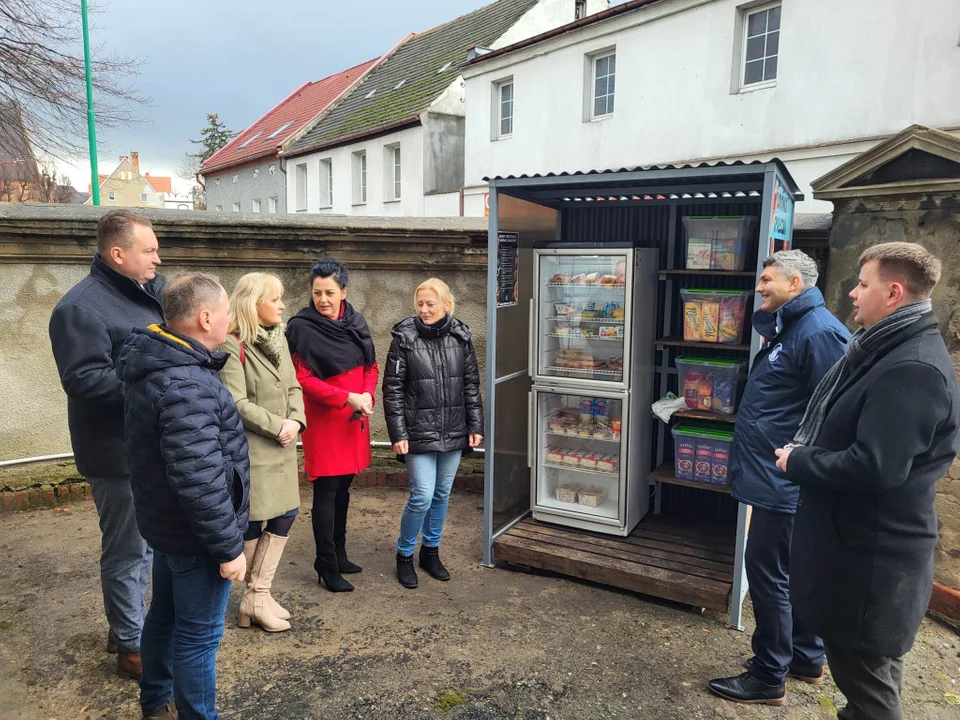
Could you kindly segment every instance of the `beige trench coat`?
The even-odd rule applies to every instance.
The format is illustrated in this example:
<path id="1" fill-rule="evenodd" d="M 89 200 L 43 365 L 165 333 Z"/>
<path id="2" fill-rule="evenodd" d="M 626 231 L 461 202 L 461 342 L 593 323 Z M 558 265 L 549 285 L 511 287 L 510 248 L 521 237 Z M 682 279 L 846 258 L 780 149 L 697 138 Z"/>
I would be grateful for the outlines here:
<path id="1" fill-rule="evenodd" d="M 250 492 L 250 521 L 263 521 L 278 517 L 300 505 L 297 442 L 282 448 L 276 439 L 284 419 L 295 420 L 304 428 L 306 421 L 301 387 L 297 380 L 289 352 L 284 346 L 279 371 L 255 345 L 244 344 L 244 364 L 240 362 L 239 340 L 231 334 L 220 348 L 231 355 L 220 373 L 221 379 L 235 400 L 244 425 L 248 442 L 251 469 Z"/>

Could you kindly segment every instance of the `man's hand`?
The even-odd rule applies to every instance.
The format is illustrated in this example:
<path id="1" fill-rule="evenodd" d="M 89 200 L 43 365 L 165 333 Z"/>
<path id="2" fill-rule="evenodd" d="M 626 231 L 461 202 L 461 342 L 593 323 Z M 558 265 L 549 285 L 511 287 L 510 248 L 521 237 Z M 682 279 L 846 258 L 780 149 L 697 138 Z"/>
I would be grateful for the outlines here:
<path id="1" fill-rule="evenodd" d="M 409 450 L 409 440 L 402 440 L 393 444 L 393 449 L 396 454 L 400 455 L 404 455 L 408 454 Z"/>
<path id="2" fill-rule="evenodd" d="M 298 422 L 288 419 L 284 419 L 282 422 L 282 427 L 280 432 L 276 438 L 277 442 L 284 448 L 294 441 L 300 430 L 300 425 Z"/>
<path id="3" fill-rule="evenodd" d="M 242 553 L 230 562 L 220 564 L 220 573 L 223 578 L 229 580 L 243 582 L 246 572 L 246 558 Z"/>
<path id="4" fill-rule="evenodd" d="M 480 434 L 473 433 L 469 435 L 469 448 L 478 448 L 482 442 L 483 436 Z"/>
<path id="5" fill-rule="evenodd" d="M 786 472 L 788 460 L 791 453 L 794 448 L 793 446 L 788 446 L 781 449 L 777 449 L 775 452 L 778 459 L 776 465 L 781 471 Z"/>

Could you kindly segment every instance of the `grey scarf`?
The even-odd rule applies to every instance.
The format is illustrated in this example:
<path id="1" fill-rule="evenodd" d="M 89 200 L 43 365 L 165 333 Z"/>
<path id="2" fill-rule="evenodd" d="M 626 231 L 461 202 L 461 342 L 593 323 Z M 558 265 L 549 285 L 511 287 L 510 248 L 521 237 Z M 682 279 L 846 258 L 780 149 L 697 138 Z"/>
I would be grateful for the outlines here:
<path id="1" fill-rule="evenodd" d="M 904 306 L 877 323 L 868 330 L 860 329 L 851 338 L 846 347 L 844 356 L 827 372 L 814 391 L 794 440 L 796 445 L 808 445 L 816 440 L 822 428 L 828 410 L 831 405 L 837 391 L 863 361 L 869 356 L 886 349 L 896 341 L 898 335 L 926 315 L 932 312 L 932 302 L 928 299 Z"/>
<path id="2" fill-rule="evenodd" d="M 275 368 L 279 369 L 283 350 L 286 346 L 285 327 L 282 323 L 269 328 L 259 327 L 256 339 L 255 344 L 264 354 L 268 358 Z"/>

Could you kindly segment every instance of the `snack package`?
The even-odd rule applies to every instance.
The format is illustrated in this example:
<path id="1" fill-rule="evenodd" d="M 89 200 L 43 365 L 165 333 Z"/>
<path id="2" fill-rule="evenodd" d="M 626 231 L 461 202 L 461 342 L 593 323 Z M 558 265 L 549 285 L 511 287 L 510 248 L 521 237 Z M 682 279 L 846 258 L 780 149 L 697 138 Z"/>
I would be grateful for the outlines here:
<path id="1" fill-rule="evenodd" d="M 720 305 L 719 326 L 719 343 L 739 343 L 742 337 L 746 302 L 744 298 L 739 296 L 727 299 L 723 299 Z"/>
<path id="2" fill-rule="evenodd" d="M 718 375 L 714 377 L 712 392 L 713 392 L 712 410 L 727 414 L 733 414 L 735 409 L 736 394 L 736 384 L 735 379 L 728 377 Z"/>
<path id="3" fill-rule="evenodd" d="M 694 480 L 694 469 L 696 458 L 696 437 L 680 434 L 675 434 L 675 474 L 678 479 L 685 480 Z"/>
<path id="4" fill-rule="evenodd" d="M 599 337 L 609 337 L 613 338 L 617 337 L 618 333 L 618 326 L 601 326 L 599 329 Z"/>
<path id="5" fill-rule="evenodd" d="M 579 405 L 579 420 L 581 424 L 593 424 L 593 398 L 581 398 Z"/>
<path id="6" fill-rule="evenodd" d="M 701 379 L 698 392 L 697 401 L 697 409 L 708 410 L 712 410 L 713 394 L 713 375 L 709 374 L 704 374 Z"/>
<path id="7" fill-rule="evenodd" d="M 688 241 L 687 248 L 687 254 L 686 269 L 691 270 L 707 270 L 711 269 L 711 258 L 713 247 L 713 243 L 711 239 L 707 238 L 695 238 L 691 237 Z"/>
<path id="8" fill-rule="evenodd" d="M 719 339 L 720 307 L 720 303 L 714 302 L 701 302 L 702 311 L 701 340 L 705 342 L 716 343 Z"/>
<path id="9" fill-rule="evenodd" d="M 566 273 L 556 273 L 551 279 L 551 283 L 556 284 L 570 284 L 570 275 Z"/>
<path id="10" fill-rule="evenodd" d="M 728 476 L 729 462 L 729 444 L 722 442 L 716 442 L 713 447 L 711 471 L 711 477 L 713 484 L 720 485 L 728 485 L 730 481 Z"/>
<path id="11" fill-rule="evenodd" d="M 731 271 L 737 269 L 737 264 L 738 256 L 736 252 L 737 246 L 737 238 L 728 238 L 730 239 L 718 238 L 713 242 L 711 269 L 715 269 Z"/>
<path id="12" fill-rule="evenodd" d="M 587 454 L 581 459 L 580 466 L 585 469 L 595 469 L 597 465 L 598 457 L 593 454 Z"/>
<path id="13" fill-rule="evenodd" d="M 594 398 L 592 404 L 593 422 L 598 425 L 603 425 L 605 426 L 609 424 L 609 400 L 605 398 Z"/>
<path id="14" fill-rule="evenodd" d="M 703 378 L 703 374 L 695 371 L 685 371 L 683 374 L 682 393 L 687 405 L 691 409 L 697 409 L 701 382 Z"/>
<path id="15" fill-rule="evenodd" d="M 563 450 L 556 448 L 548 448 L 546 455 L 546 462 L 553 464 L 561 464 L 563 460 Z"/>
<path id="16" fill-rule="evenodd" d="M 703 323 L 702 310 L 702 303 L 699 301 L 685 301 L 684 306 L 684 341 L 699 342 L 702 338 L 702 327 Z"/>
<path id="17" fill-rule="evenodd" d="M 570 305 L 566 303 L 554 303 L 555 313 L 557 316 L 566 317 L 572 316 L 574 313 L 574 308 Z"/>
<path id="18" fill-rule="evenodd" d="M 696 439 L 696 449 L 693 480 L 710 484 L 712 476 L 713 448 L 713 443 L 704 437 L 701 437 Z"/>
<path id="19" fill-rule="evenodd" d="M 620 438 L 621 430 L 621 419 L 618 417 L 616 417 L 611 420 L 610 430 L 613 438 L 618 439 Z"/>
<path id="20" fill-rule="evenodd" d="M 616 472 L 616 459 L 612 456 L 604 456 L 598 459 L 596 470 L 603 472 Z"/>

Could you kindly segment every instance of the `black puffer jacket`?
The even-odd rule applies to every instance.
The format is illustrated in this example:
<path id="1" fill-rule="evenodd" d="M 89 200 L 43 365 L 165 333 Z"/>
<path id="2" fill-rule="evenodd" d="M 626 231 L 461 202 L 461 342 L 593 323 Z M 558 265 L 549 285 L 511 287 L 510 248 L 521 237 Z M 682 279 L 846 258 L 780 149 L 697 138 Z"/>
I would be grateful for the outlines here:
<path id="1" fill-rule="evenodd" d="M 139 531 L 148 544 L 160 552 L 180 556 L 210 555 L 218 563 L 228 562 L 241 555 L 249 514 L 249 466 L 247 442 L 237 406 L 217 374 L 229 358 L 226 353 L 209 350 L 158 325 L 134 330 L 126 341 L 117 362 L 117 374 L 125 385 L 124 400 L 132 487 Z"/>
<path id="2" fill-rule="evenodd" d="M 435 326 L 424 326 L 414 317 L 408 317 L 395 325 L 392 331 L 393 339 L 389 352 L 382 386 L 385 418 L 391 441 L 409 440 L 409 453 L 418 454 L 468 449 L 470 434 L 482 434 L 484 425 L 478 365 L 468 326 L 450 316 L 438 331 Z"/>

